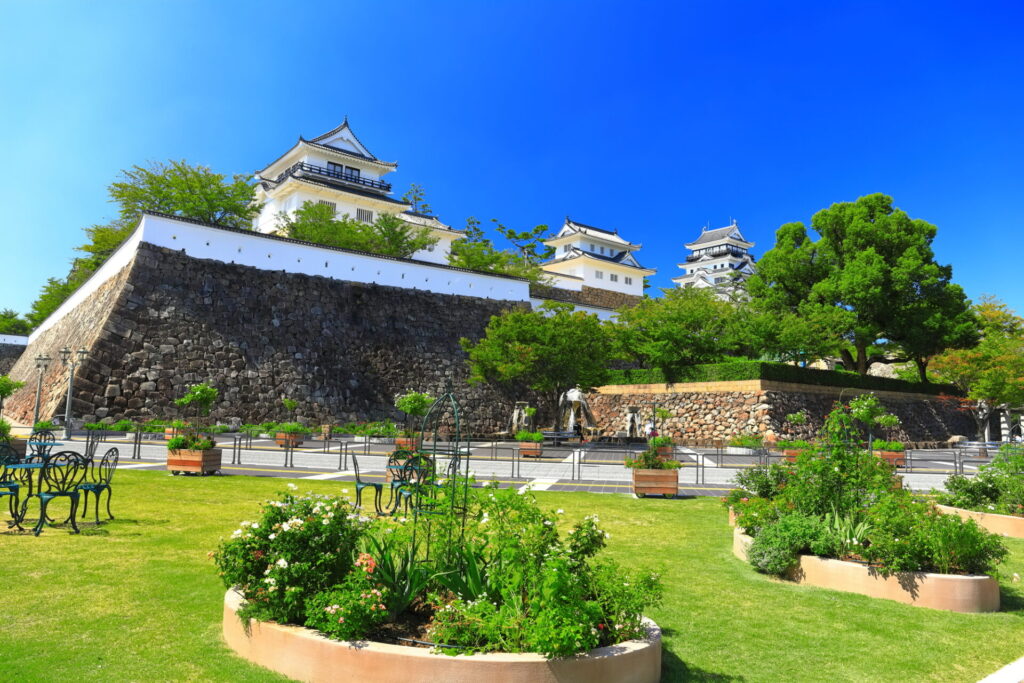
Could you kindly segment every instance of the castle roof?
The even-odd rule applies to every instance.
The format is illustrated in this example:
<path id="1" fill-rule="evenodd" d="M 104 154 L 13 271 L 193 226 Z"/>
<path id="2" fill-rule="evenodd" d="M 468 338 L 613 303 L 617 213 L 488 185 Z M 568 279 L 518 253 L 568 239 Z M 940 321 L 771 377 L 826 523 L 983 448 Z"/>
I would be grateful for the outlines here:
<path id="1" fill-rule="evenodd" d="M 731 225 L 716 229 L 710 230 L 703 230 L 701 236 L 695 241 L 685 244 L 687 248 L 692 249 L 730 240 L 747 246 L 747 248 L 752 247 L 754 243 L 746 241 L 739 229 L 735 221 Z"/>
<path id="2" fill-rule="evenodd" d="M 608 230 L 574 221 L 566 215 L 565 223 L 556 236 L 544 242 L 554 247 L 564 243 L 566 239 L 578 235 L 583 235 L 606 243 L 613 244 L 628 251 L 639 249 L 642 245 L 632 243 L 618 235 L 617 231 Z"/>

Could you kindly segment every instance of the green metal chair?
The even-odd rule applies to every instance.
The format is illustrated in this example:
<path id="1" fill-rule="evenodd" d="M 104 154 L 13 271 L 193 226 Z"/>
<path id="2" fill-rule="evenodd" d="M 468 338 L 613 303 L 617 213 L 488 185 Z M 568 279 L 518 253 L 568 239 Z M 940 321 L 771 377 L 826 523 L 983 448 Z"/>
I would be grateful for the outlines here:
<path id="1" fill-rule="evenodd" d="M 90 468 L 89 475 L 90 481 L 78 485 L 77 490 L 84 492 L 84 503 L 82 511 L 83 520 L 87 513 L 89 497 L 90 492 L 95 495 L 95 515 L 96 523 L 99 523 L 98 513 L 101 495 L 105 490 L 108 494 L 106 507 L 109 520 L 113 518 L 110 507 L 112 493 L 111 480 L 116 469 L 119 458 L 119 452 L 116 447 L 109 449 L 98 464 Z"/>
<path id="2" fill-rule="evenodd" d="M 28 446 L 27 459 L 44 459 L 49 456 L 51 451 L 55 444 L 56 438 L 52 431 L 46 430 L 33 431 L 28 440 Z"/>
<path id="3" fill-rule="evenodd" d="M 18 515 L 20 499 L 20 483 L 15 477 L 15 470 L 8 469 L 7 465 L 17 464 L 20 460 L 18 453 L 6 443 L 0 443 L 0 498 L 8 497 L 8 506 L 12 520 L 8 522 L 8 528 L 16 526 L 20 529 L 18 521 Z"/>
<path id="4" fill-rule="evenodd" d="M 86 475 L 88 468 L 88 461 L 84 455 L 71 451 L 63 451 L 52 455 L 44 461 L 40 474 L 40 490 L 30 496 L 39 499 L 40 509 L 39 519 L 32 532 L 37 536 L 41 533 L 44 523 L 48 520 L 47 507 L 52 500 L 63 497 L 69 498 L 71 503 L 70 521 L 75 533 L 80 533 L 75 519 L 81 494 L 78 487 Z M 25 518 L 29 502 L 27 498 L 22 505 L 21 520 Z"/>
<path id="5" fill-rule="evenodd" d="M 367 487 L 374 487 L 374 504 L 375 510 L 379 515 L 381 511 L 381 500 L 383 487 L 383 483 L 365 481 L 361 479 L 357 456 L 353 453 L 352 459 L 355 476 L 356 492 L 356 506 L 362 508 L 362 491 Z"/>

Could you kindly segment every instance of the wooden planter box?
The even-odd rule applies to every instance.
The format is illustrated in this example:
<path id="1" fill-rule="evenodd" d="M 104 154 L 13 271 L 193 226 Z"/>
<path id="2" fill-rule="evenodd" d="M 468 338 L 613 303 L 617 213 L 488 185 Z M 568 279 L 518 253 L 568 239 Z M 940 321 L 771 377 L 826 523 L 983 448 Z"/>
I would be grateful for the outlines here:
<path id="1" fill-rule="evenodd" d="M 275 436 L 275 441 L 279 446 L 284 447 L 289 445 L 294 448 L 302 444 L 304 439 L 304 434 L 294 434 L 279 432 Z"/>
<path id="2" fill-rule="evenodd" d="M 874 455 L 884 460 L 889 464 L 895 467 L 904 467 L 906 462 L 905 451 L 873 451 Z"/>
<path id="3" fill-rule="evenodd" d="M 783 449 L 783 454 L 786 462 L 796 462 L 797 459 L 804 451 L 800 449 Z"/>
<path id="4" fill-rule="evenodd" d="M 395 445 L 396 449 L 415 451 L 419 448 L 419 437 L 395 437 Z"/>
<path id="5" fill-rule="evenodd" d="M 535 442 L 518 442 L 519 448 L 519 453 L 521 457 L 541 457 L 543 450 L 542 444 Z"/>
<path id="6" fill-rule="evenodd" d="M 649 495 L 661 495 L 667 497 L 675 497 L 678 492 L 678 469 L 632 469 L 633 493 L 640 498 Z"/>
<path id="7" fill-rule="evenodd" d="M 166 427 L 164 430 L 164 440 L 170 440 L 178 435 L 178 429 L 173 427 Z"/>
<path id="8" fill-rule="evenodd" d="M 674 454 L 674 448 L 673 444 L 668 446 L 658 446 L 656 450 L 658 457 L 664 460 L 671 459 Z"/>
<path id="9" fill-rule="evenodd" d="M 222 450 L 217 448 L 202 450 L 168 450 L 167 459 L 167 469 L 173 473 L 187 472 L 191 473 L 208 474 L 214 473 L 220 470 L 222 461 L 221 456 Z"/>

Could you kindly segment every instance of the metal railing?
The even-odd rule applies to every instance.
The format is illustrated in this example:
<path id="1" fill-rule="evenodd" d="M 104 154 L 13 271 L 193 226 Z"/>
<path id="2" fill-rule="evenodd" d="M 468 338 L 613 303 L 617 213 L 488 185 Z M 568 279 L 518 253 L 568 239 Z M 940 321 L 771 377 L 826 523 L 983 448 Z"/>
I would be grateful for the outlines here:
<path id="1" fill-rule="evenodd" d="M 305 162 L 297 162 L 283 172 L 274 180 L 279 183 L 289 176 L 299 177 L 308 173 L 352 184 L 375 189 L 390 193 L 392 187 L 390 183 L 378 179 L 365 178 L 360 175 L 347 173 L 343 171 L 338 171 Z"/>

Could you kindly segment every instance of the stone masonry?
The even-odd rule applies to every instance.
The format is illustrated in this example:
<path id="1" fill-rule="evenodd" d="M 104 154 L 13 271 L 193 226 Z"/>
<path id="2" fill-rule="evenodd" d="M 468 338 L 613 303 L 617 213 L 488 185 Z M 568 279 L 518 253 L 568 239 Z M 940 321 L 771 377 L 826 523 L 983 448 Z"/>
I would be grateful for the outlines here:
<path id="1" fill-rule="evenodd" d="M 25 346 L 9 344 L 0 344 L 0 375 L 7 374 L 11 369 L 16 361 L 22 354 L 25 350 Z"/>
<path id="2" fill-rule="evenodd" d="M 838 399 L 846 401 L 863 392 L 801 385 L 775 386 L 770 381 L 705 383 L 700 385 L 631 385 L 627 387 L 605 387 L 587 396 L 591 409 L 605 436 L 624 430 L 627 422 L 627 406 L 639 405 L 645 422 L 651 411 L 653 401 L 673 415 L 662 424 L 662 432 L 680 440 L 709 442 L 728 439 L 739 434 L 761 435 L 768 440 L 810 438 L 821 428 L 824 418 Z M 890 435 L 878 433 L 878 438 L 889 438 L 905 441 L 943 441 L 956 434 L 973 435 L 974 425 L 971 417 L 956 406 L 940 399 L 916 394 L 901 395 L 890 392 L 875 392 L 883 404 L 901 419 L 901 425 Z M 804 410 L 810 418 L 805 425 L 797 426 L 786 422 L 786 415 Z"/>
<path id="3" fill-rule="evenodd" d="M 480 339 L 491 316 L 523 304 L 356 283 L 271 271 L 193 258 L 171 250 L 142 243 L 132 263 L 68 315 L 40 335 L 12 370 L 16 380 L 34 380 L 34 368 L 27 360 L 42 352 L 54 356 L 62 345 L 85 346 L 91 354 L 75 376 L 73 414 L 86 420 L 182 416 L 172 402 L 192 384 L 207 381 L 221 390 L 212 418 L 250 422 L 293 419 L 282 406 L 284 396 L 299 401 L 297 416 L 309 425 L 401 417 L 393 405 L 394 394 L 412 390 L 436 392 L 451 378 L 464 409 L 465 430 L 485 433 L 502 429 L 509 418 L 512 399 L 484 385 L 467 386 L 468 371 L 459 338 Z M 66 370 L 56 363 L 44 380 L 43 417 L 63 413 L 62 395 L 66 388 Z M 30 416 L 35 393 L 23 388 L 9 401 L 10 411 L 23 420 Z"/>

